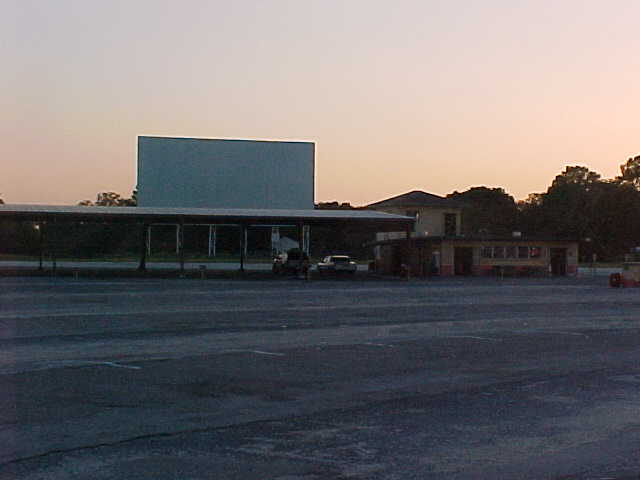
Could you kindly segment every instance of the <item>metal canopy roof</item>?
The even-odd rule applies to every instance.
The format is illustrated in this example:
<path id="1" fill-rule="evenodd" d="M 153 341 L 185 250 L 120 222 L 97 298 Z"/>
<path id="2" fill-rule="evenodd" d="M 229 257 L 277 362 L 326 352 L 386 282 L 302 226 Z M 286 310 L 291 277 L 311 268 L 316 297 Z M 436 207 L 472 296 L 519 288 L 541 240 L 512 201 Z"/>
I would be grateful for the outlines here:
<path id="1" fill-rule="evenodd" d="M 415 218 L 367 210 L 310 210 L 258 209 L 163 208 L 147 207 L 111 207 L 87 206 L 31 205 L 5 204 L 0 206 L 0 219 L 11 219 L 27 221 L 51 221 L 56 220 L 79 221 L 120 221 L 154 223 L 197 223 L 263 225 L 282 224 L 296 224 L 303 223 L 307 225 L 348 224 L 364 224 L 375 227 L 381 230 L 404 229 L 413 225 Z"/>

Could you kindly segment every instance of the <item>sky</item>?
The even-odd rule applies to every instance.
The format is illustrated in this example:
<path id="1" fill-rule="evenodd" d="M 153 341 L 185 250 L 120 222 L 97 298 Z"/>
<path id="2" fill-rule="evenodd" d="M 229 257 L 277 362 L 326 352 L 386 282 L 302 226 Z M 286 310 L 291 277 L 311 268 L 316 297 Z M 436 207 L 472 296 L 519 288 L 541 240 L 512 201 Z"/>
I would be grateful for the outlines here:
<path id="1" fill-rule="evenodd" d="M 336 201 L 362 205 L 416 189 L 442 195 L 476 186 L 501 187 L 518 200 L 545 189 L 567 165 L 583 165 L 610 179 L 619 173 L 619 166 L 640 153 L 640 36 L 637 29 L 640 7 L 638 0 L 395 0 L 266 0 L 262 1 L 170 0 L 0 0 L 0 163 L 0 197 L 7 203 L 74 204 L 107 190 L 129 196 L 136 183 L 136 137 L 142 135 L 315 141 L 316 145 L 316 201 Z"/>

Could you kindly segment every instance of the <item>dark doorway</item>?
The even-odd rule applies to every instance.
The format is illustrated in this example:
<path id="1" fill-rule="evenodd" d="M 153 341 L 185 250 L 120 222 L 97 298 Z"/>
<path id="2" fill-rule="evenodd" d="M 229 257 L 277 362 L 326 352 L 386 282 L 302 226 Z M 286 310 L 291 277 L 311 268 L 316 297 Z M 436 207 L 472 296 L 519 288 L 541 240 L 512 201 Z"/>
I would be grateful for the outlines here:
<path id="1" fill-rule="evenodd" d="M 562 276 L 566 275 L 567 271 L 567 248 L 550 248 L 550 257 L 551 271 L 552 275 Z"/>
<path id="2" fill-rule="evenodd" d="M 393 274 L 398 275 L 403 271 L 401 266 L 403 262 L 403 254 L 402 249 L 398 246 L 392 246 L 392 257 L 391 270 Z"/>
<path id="3" fill-rule="evenodd" d="M 473 258 L 473 249 L 470 247 L 455 247 L 454 254 L 454 269 L 455 275 L 472 275 Z"/>

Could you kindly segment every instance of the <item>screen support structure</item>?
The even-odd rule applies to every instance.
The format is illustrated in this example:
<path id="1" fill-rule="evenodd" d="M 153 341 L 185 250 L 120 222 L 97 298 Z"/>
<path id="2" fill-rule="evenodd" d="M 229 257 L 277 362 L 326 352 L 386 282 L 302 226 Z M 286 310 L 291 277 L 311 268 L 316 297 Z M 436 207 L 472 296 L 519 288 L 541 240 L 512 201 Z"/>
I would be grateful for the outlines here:
<path id="1" fill-rule="evenodd" d="M 184 223 L 183 219 L 180 219 L 180 222 L 177 227 L 179 232 L 178 239 L 179 260 L 180 266 L 180 275 L 183 276 L 185 271 L 185 266 L 184 243 Z"/>
<path id="2" fill-rule="evenodd" d="M 150 245 L 149 241 L 150 237 L 150 224 L 142 223 L 140 227 L 140 237 L 141 241 L 140 248 L 140 259 L 137 271 L 146 272 L 146 259 L 148 250 L 150 250 Z"/>
<path id="3" fill-rule="evenodd" d="M 241 231 L 240 232 L 240 273 L 245 271 L 244 267 L 246 251 L 247 243 L 247 237 L 248 225 L 242 223 L 240 226 Z"/>

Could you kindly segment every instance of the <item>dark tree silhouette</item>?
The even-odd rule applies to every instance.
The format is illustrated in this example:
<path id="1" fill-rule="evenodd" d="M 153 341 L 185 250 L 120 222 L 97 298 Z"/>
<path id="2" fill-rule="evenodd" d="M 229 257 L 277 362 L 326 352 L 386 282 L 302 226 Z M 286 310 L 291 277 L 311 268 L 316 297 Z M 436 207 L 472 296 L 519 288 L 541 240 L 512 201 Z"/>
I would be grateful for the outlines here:
<path id="1" fill-rule="evenodd" d="M 506 193 L 503 188 L 490 188 L 482 186 L 471 188 L 463 193 L 455 191 L 446 197 L 456 200 L 462 207 L 462 226 L 464 235 L 481 235 L 485 234 L 494 236 L 509 235 L 518 228 L 518 208 L 514 198 Z"/>
<path id="2" fill-rule="evenodd" d="M 572 239 L 580 242 L 580 249 L 583 260 L 589 260 L 594 252 L 601 260 L 612 260 L 619 259 L 633 247 L 640 244 L 640 218 L 636 213 L 640 208 L 640 192 L 637 186 L 637 177 L 639 161 L 631 158 L 626 165 L 621 166 L 622 175 L 612 180 L 603 180 L 599 174 L 581 166 L 567 167 L 564 172 L 557 176 L 545 193 L 532 194 L 523 202 L 519 203 L 523 230 L 529 234 L 533 234 Z"/>
<path id="3" fill-rule="evenodd" d="M 101 192 L 97 194 L 95 203 L 89 200 L 83 200 L 78 203 L 79 206 L 106 206 L 110 207 L 115 206 L 137 206 L 137 190 L 134 188 L 131 198 L 123 198 L 119 193 L 113 192 Z"/>
<path id="4" fill-rule="evenodd" d="M 629 158 L 626 164 L 620 166 L 621 176 L 616 177 L 615 181 L 619 183 L 624 183 L 633 185 L 636 189 L 640 189 L 640 155 L 632 158 Z"/>

